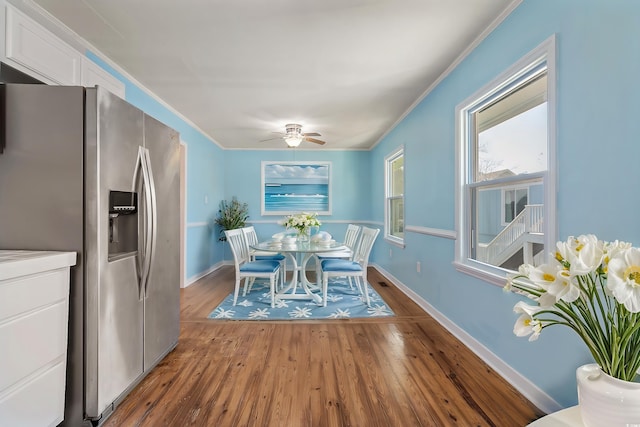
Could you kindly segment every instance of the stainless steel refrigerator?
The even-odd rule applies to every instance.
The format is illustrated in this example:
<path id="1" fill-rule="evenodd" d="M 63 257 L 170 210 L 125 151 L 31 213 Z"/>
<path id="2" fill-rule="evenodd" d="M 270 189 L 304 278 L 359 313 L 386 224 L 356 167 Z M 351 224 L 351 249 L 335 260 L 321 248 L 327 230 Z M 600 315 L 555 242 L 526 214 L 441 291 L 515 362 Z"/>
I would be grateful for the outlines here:
<path id="1" fill-rule="evenodd" d="M 178 133 L 121 99 L 100 88 L 65 87 L 28 84 L 0 84 L 5 146 L 0 155 L 0 249 L 60 250 L 77 252 L 79 262 L 72 270 L 67 384 L 64 425 L 75 426 L 101 422 L 143 377 L 177 345 L 179 330 L 179 142 Z"/>

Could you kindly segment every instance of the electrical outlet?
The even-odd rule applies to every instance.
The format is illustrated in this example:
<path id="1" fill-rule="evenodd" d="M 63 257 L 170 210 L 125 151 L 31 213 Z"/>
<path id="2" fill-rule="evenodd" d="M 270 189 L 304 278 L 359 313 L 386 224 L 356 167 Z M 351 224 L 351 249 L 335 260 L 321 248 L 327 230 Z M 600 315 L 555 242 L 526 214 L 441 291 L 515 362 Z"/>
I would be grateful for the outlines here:
<path id="1" fill-rule="evenodd" d="M 208 195 L 205 195 L 204 198 L 204 203 L 207 204 L 208 204 Z"/>
<path id="2" fill-rule="evenodd" d="M 418 261 L 416 264 L 416 269 L 417 273 L 420 273 L 421 271 L 421 263 Z"/>
<path id="3" fill-rule="evenodd" d="M 393 254 L 392 249 L 389 249 L 389 258 L 392 258 Z"/>

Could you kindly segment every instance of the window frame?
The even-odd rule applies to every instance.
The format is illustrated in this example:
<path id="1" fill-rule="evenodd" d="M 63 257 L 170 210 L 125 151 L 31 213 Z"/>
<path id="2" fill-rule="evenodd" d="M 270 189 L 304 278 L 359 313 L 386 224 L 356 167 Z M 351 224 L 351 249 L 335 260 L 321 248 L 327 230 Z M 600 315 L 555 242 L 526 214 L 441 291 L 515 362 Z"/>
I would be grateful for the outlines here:
<path id="1" fill-rule="evenodd" d="M 384 237 L 387 241 L 397 246 L 404 247 L 404 237 L 402 238 L 391 234 L 391 203 L 395 200 L 402 200 L 403 208 L 402 218 L 400 219 L 404 222 L 403 230 L 406 230 L 406 220 L 405 197 L 406 189 L 404 153 L 405 147 L 402 145 L 385 157 L 385 219 L 385 224 L 384 228 L 385 232 Z M 403 158 L 403 167 L 402 172 L 403 184 L 402 195 L 392 195 L 392 180 L 393 176 L 392 171 L 392 163 L 401 157 Z"/>
<path id="2" fill-rule="evenodd" d="M 512 271 L 497 266 L 486 264 L 471 258 L 472 225 L 472 216 L 477 214 L 472 209 L 472 193 L 474 180 L 471 180 L 473 153 L 475 146 L 475 134 L 472 130 L 473 126 L 472 115 L 482 106 L 495 99 L 515 85 L 520 86 L 519 82 L 534 70 L 542 66 L 546 66 L 547 82 L 547 170 L 540 174 L 544 185 L 544 234 L 545 256 L 547 261 L 557 239 L 556 202 L 556 37 L 553 35 L 523 57 L 492 81 L 476 92 L 456 107 L 456 229 L 455 256 L 453 264 L 457 270 L 490 283 L 500 286 L 505 285 L 506 275 Z M 528 176 L 522 176 L 523 181 Z"/>

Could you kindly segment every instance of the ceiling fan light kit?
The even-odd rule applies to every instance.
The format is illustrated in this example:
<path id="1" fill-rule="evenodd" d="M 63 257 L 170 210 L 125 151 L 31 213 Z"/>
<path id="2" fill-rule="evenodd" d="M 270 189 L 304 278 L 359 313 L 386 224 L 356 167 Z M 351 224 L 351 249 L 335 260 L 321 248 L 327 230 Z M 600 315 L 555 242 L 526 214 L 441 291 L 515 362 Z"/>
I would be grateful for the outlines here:
<path id="1" fill-rule="evenodd" d="M 316 132 L 302 133 L 302 126 L 299 124 L 286 124 L 285 127 L 285 133 L 280 133 L 282 136 L 282 138 L 290 148 L 294 148 L 299 146 L 302 141 L 306 141 L 314 143 L 320 145 L 324 145 L 326 141 L 319 140 L 315 138 L 310 138 L 313 136 L 322 136 Z M 271 138 L 261 141 L 267 141 L 279 138 Z"/>
<path id="2" fill-rule="evenodd" d="M 297 124 L 287 124 L 285 127 L 286 134 L 283 138 L 289 147 L 295 147 L 299 146 L 303 139 L 303 136 L 301 130 L 301 125 Z"/>
<path id="3" fill-rule="evenodd" d="M 287 134 L 287 135 L 283 137 L 283 138 L 289 147 L 295 147 L 299 146 L 302 140 L 302 136 L 300 135 L 291 135 Z"/>

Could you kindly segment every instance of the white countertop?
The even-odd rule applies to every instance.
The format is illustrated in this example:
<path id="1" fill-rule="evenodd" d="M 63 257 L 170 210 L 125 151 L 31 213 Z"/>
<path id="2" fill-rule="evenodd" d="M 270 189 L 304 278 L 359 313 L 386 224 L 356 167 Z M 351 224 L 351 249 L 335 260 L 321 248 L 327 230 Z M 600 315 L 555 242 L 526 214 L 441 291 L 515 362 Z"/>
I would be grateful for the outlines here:
<path id="1" fill-rule="evenodd" d="M 527 427 L 584 427 L 582 420 L 579 406 L 574 406 L 557 412 L 550 414 L 535 421 L 527 425 Z"/>
<path id="2" fill-rule="evenodd" d="M 0 250 L 0 280 L 5 280 L 29 274 L 66 267 L 72 266 L 76 264 L 77 256 L 76 252 L 40 251 L 12 250 Z"/>

